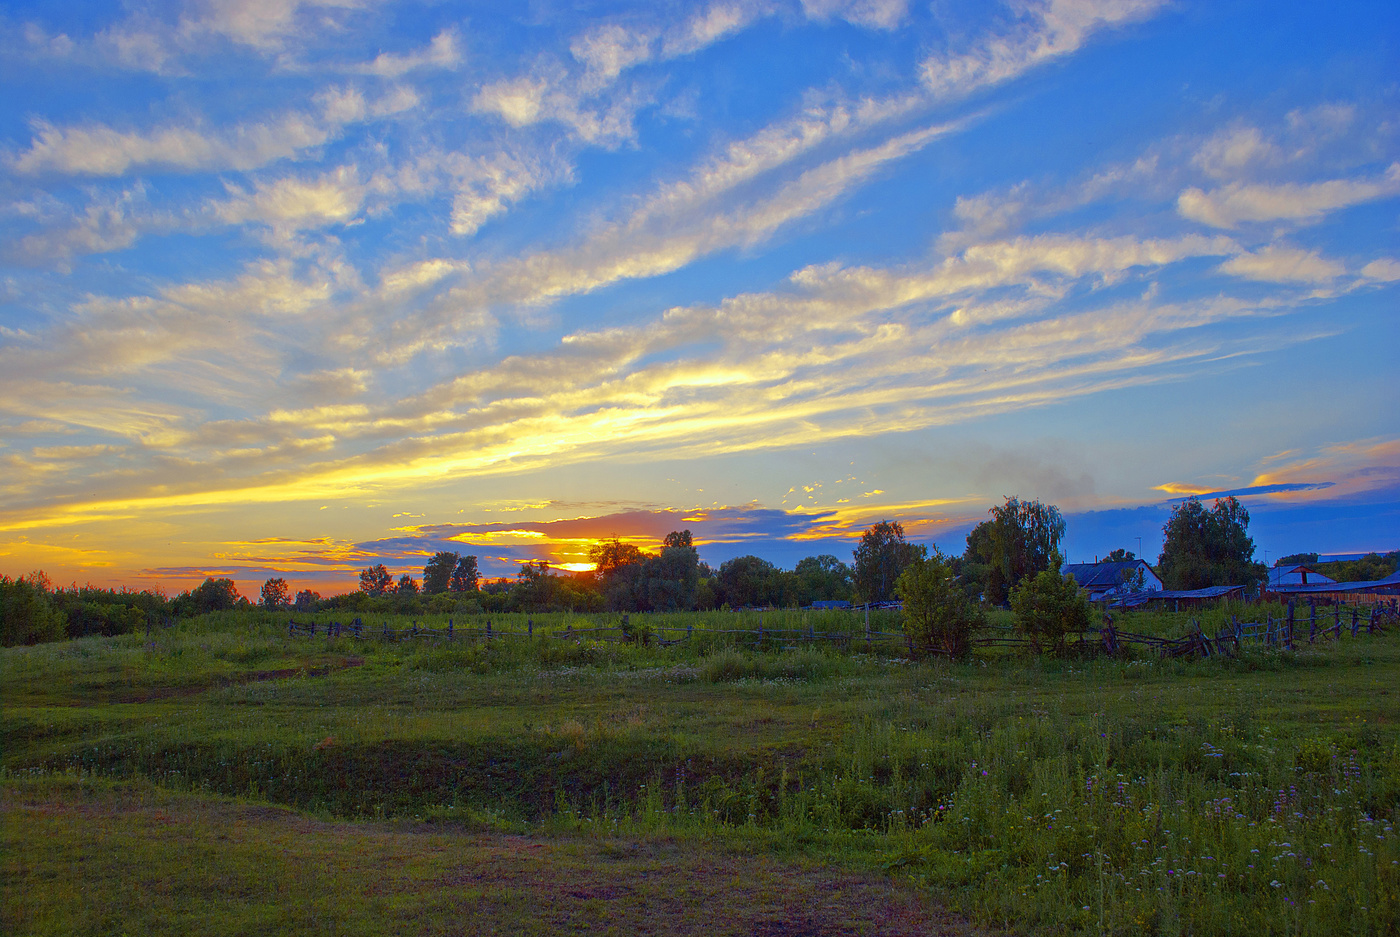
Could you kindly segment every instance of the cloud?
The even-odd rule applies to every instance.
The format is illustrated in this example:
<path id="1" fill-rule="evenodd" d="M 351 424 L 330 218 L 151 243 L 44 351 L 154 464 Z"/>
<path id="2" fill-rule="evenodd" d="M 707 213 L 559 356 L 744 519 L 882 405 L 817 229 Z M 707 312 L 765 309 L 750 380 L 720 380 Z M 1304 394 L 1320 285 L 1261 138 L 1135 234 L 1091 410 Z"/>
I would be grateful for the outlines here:
<path id="1" fill-rule="evenodd" d="M 1048 0 L 1048 2 L 1024 4 L 1021 16 L 1011 29 L 982 39 L 973 49 L 961 54 L 929 57 L 921 65 L 921 78 L 929 92 L 939 98 L 959 97 L 981 88 L 1004 83 L 1043 63 L 1074 53 L 1097 31 L 1150 16 L 1163 6 L 1162 0 Z"/>
<path id="2" fill-rule="evenodd" d="M 819 21 L 838 18 L 859 26 L 875 29 L 892 30 L 898 27 L 907 14 L 907 0 L 801 0 L 803 10 L 808 18 Z"/>
<path id="3" fill-rule="evenodd" d="M 1288 221 L 1303 223 L 1316 222 L 1331 211 L 1400 193 L 1400 163 L 1390 165 L 1383 176 L 1364 180 L 1337 179 L 1307 184 L 1232 184 L 1207 192 L 1195 187 L 1182 191 L 1176 207 L 1182 216 L 1214 227 L 1231 229 L 1243 222 Z"/>
<path id="4" fill-rule="evenodd" d="M 1283 283 L 1328 283 L 1345 273 L 1345 267 L 1338 262 L 1323 258 L 1317 250 L 1310 251 L 1279 245 L 1272 245 L 1254 252 L 1242 253 L 1222 263 L 1218 269 L 1222 272 L 1247 279 Z"/>
<path id="5" fill-rule="evenodd" d="M 771 12 L 771 5 L 759 2 L 716 2 L 664 34 L 661 41 L 661 52 L 665 59 L 692 54 L 742 30 L 755 20 Z"/>
<path id="6" fill-rule="evenodd" d="M 1394 282 L 1400 279 L 1400 260 L 1393 258 L 1383 257 L 1366 264 L 1360 271 L 1363 276 L 1379 282 Z"/>
<path id="7" fill-rule="evenodd" d="M 424 68 L 452 69 L 457 67 L 463 59 L 460 47 L 460 38 L 455 29 L 447 29 L 436 34 L 425 49 L 401 55 L 382 51 L 375 59 L 351 70 L 386 78 L 398 78 L 412 71 Z"/>
<path id="8" fill-rule="evenodd" d="M 311 178 L 285 177 L 279 179 L 257 182 L 251 191 L 229 185 L 230 198 L 211 207 L 213 214 L 222 222 L 233 225 L 253 223 L 263 225 L 283 234 L 305 229 L 350 222 L 358 216 L 369 192 L 369 186 L 361 181 L 355 167 L 346 166 Z"/>
<path id="9" fill-rule="evenodd" d="M 411 108 L 418 101 L 410 89 L 399 88 L 371 102 L 353 89 L 329 89 L 320 96 L 323 114 L 292 111 L 271 120 L 241 124 L 225 131 L 209 131 L 201 127 L 166 126 L 146 131 L 122 131 L 99 124 L 59 127 L 45 121 L 34 122 L 35 134 L 27 150 L 8 159 L 12 169 L 22 174 L 53 172 L 75 175 L 120 176 L 131 170 L 155 167 L 184 171 L 207 170 L 252 170 L 282 159 L 295 158 L 334 139 L 344 125 L 385 117 Z"/>
<path id="10" fill-rule="evenodd" d="M 1217 179 L 1237 177 L 1247 169 L 1278 162 L 1283 158 L 1279 148 L 1270 141 L 1266 140 L 1258 128 L 1247 126 L 1240 126 L 1221 131 L 1209 138 L 1201 147 L 1193 159 L 1194 164 L 1209 175 Z"/>
<path id="11" fill-rule="evenodd" d="M 1326 481 L 1320 482 L 1266 484 L 1223 490 L 1177 483 L 1171 483 L 1155 486 L 1154 490 L 1164 491 L 1169 494 L 1187 496 L 1171 499 L 1177 502 L 1196 499 L 1238 497 L 1302 492 L 1324 490 L 1334 487 L 1335 482 Z"/>

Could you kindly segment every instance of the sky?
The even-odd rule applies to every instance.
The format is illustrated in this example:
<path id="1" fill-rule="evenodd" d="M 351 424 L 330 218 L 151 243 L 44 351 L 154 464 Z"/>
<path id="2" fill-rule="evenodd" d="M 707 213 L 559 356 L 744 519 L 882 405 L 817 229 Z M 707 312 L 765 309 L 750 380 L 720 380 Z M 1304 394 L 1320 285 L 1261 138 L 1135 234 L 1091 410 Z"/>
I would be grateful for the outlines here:
<path id="1" fill-rule="evenodd" d="M 1155 560 L 1173 504 L 1231 491 L 1249 507 L 1258 556 L 1400 549 L 1400 235 L 1400 6 L 1218 0 L 790 0 L 558 4 L 264 0 L 0 3 L 0 460 L 0 573 L 174 592 L 225 575 L 250 595 L 271 575 L 327 594 L 351 588 L 366 565 L 416 573 L 437 549 L 477 555 L 486 575 L 508 575 L 531 558 L 580 569 L 592 542 L 614 536 L 654 548 L 669 530 L 689 529 L 710 564 L 752 552 L 784 567 L 825 552 L 845 559 L 870 523 L 898 519 L 909 539 L 960 554 L 967 531 L 1008 495 L 1056 504 L 1066 517 L 1065 558 L 1084 561 L 1121 547 Z"/>

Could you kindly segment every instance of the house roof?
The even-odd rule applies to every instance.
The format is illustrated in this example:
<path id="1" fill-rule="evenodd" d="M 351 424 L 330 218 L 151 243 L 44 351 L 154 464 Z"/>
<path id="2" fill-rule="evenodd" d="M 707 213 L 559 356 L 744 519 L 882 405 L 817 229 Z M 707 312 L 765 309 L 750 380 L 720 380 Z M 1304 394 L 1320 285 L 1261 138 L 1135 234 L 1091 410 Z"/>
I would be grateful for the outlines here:
<path id="1" fill-rule="evenodd" d="M 1322 584 L 1333 583 L 1337 581 L 1318 572 L 1306 564 L 1293 564 L 1288 566 L 1274 567 L 1269 570 L 1269 587 L 1280 585 Z"/>
<path id="2" fill-rule="evenodd" d="M 1074 577 L 1081 587 L 1091 590 L 1116 588 L 1126 579 L 1131 578 L 1138 568 L 1143 568 L 1149 573 L 1155 574 L 1147 563 L 1139 558 L 1131 561 L 1088 564 L 1068 564 L 1062 569 L 1063 573 Z"/>

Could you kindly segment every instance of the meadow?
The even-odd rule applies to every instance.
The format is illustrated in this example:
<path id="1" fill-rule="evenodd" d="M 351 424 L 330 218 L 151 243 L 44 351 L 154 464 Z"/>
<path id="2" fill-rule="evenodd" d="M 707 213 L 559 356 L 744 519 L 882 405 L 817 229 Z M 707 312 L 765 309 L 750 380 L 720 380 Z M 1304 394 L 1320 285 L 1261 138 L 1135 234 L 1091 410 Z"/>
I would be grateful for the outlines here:
<path id="1" fill-rule="evenodd" d="M 533 615 L 533 638 L 364 640 L 321 634 L 290 638 L 286 617 L 254 610 L 203 615 L 157 631 L 2 650 L 3 929 L 7 933 L 276 933 L 314 921 L 326 933 L 595 932 L 715 933 L 1386 934 L 1400 933 L 1400 702 L 1400 634 L 1365 635 L 1286 650 L 1255 648 L 1236 659 L 1040 658 L 987 648 L 966 662 L 908 660 L 898 642 L 866 647 L 851 613 L 764 613 L 764 628 L 853 633 L 848 646 L 709 633 L 753 629 L 758 612 L 631 616 L 667 638 L 694 631 L 677 646 L 553 636 L 556 631 L 617 624 L 617 616 Z M 1138 633 L 1182 634 L 1190 618 L 1259 617 L 1254 607 L 1197 614 L 1130 613 L 1119 626 Z M 526 616 L 491 615 L 494 631 L 527 632 Z M 871 620 L 875 631 L 898 630 L 893 614 Z M 485 619 L 456 618 L 456 629 L 484 629 Z"/>

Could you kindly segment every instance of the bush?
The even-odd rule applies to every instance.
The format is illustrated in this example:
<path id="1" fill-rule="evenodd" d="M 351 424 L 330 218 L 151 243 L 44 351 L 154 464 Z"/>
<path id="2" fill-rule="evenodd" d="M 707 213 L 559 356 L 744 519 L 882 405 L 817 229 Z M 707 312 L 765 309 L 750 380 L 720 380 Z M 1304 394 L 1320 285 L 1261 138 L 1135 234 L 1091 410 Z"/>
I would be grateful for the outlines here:
<path id="1" fill-rule="evenodd" d="M 1057 571 L 1047 569 L 1022 581 L 1011 593 L 1011 604 L 1017 628 L 1023 635 L 1031 640 L 1038 653 L 1048 647 L 1057 650 L 1062 649 L 1066 634 L 1087 630 L 1091 620 L 1090 607 L 1086 596 L 1072 577 L 1061 577 Z"/>
<path id="2" fill-rule="evenodd" d="M 64 639 L 66 631 L 66 617 L 53 603 L 41 580 L 29 581 L 23 577 L 13 580 L 0 574 L 0 645 L 6 646 L 34 644 Z"/>
<path id="3" fill-rule="evenodd" d="M 895 592 L 903 601 L 904 629 L 917 651 L 939 653 L 956 658 L 964 657 L 969 649 L 972 632 L 983 623 L 983 614 L 956 582 L 945 558 L 936 550 L 927 558 L 916 557 L 909 563 L 896 581 Z"/>

